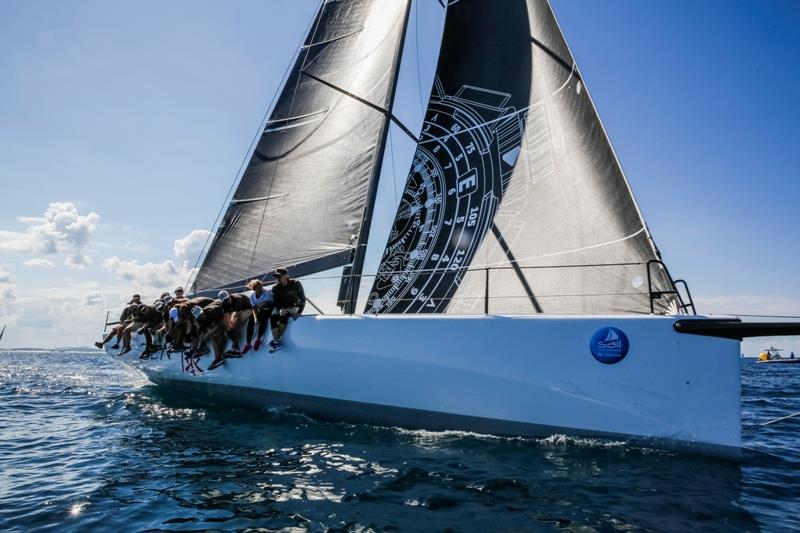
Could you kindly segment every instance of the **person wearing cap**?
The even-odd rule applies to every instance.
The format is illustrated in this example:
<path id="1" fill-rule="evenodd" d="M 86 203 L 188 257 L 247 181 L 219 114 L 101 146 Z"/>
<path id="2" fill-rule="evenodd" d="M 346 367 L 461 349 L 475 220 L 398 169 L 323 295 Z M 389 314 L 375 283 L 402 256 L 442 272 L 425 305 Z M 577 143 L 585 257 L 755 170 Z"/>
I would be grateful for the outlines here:
<path id="1" fill-rule="evenodd" d="M 193 314 L 193 309 L 198 308 L 201 310 L 212 303 L 214 300 L 208 297 L 196 297 L 177 304 L 179 319 L 175 326 L 176 333 L 174 342 L 178 347 L 183 346 L 184 339 L 188 339 L 192 346 L 188 353 L 193 354 L 199 351 L 199 340 L 197 334 L 197 326 Z M 207 354 L 207 351 L 202 352 Z"/>
<path id="2" fill-rule="evenodd" d="M 111 341 L 116 335 L 116 343 L 110 348 L 115 349 L 119 349 L 119 343 L 123 336 L 124 329 L 133 321 L 131 317 L 134 309 L 140 302 L 140 298 L 137 293 L 126 305 L 121 314 L 119 319 L 119 323 L 112 328 L 102 341 L 95 342 L 94 345 L 99 349 L 103 349 L 104 345 Z"/>
<path id="3" fill-rule="evenodd" d="M 242 355 L 239 342 L 241 326 L 249 321 L 251 314 L 252 305 L 248 294 L 244 293 L 230 293 L 227 291 L 223 290 L 218 293 L 218 298 L 222 303 L 222 307 L 225 314 L 225 320 L 227 327 L 227 335 L 232 344 L 232 349 L 225 353 L 231 356 Z"/>
<path id="4" fill-rule="evenodd" d="M 163 316 L 162 312 L 164 307 L 164 303 L 158 300 L 155 305 L 151 306 L 150 305 L 140 304 L 137 309 L 137 321 L 143 325 L 135 332 L 145 335 L 146 347 L 140 358 L 147 358 L 162 346 L 153 344 L 153 338 L 151 330 L 158 330 L 163 322 Z"/>
<path id="5" fill-rule="evenodd" d="M 122 333 L 123 347 L 118 355 L 123 355 L 131 351 L 131 339 L 133 334 L 138 332 L 145 324 L 140 319 L 141 312 L 148 307 L 144 304 L 142 304 L 139 295 L 135 294 L 129 303 L 131 311 L 130 310 L 129 320 Z"/>
<path id="6" fill-rule="evenodd" d="M 248 297 L 252 309 L 251 318 L 247 323 L 246 334 L 246 343 L 242 351 L 245 355 L 251 348 L 257 351 L 261 346 L 263 337 L 266 332 L 267 326 L 274 308 L 274 302 L 272 292 L 264 289 L 263 284 L 260 280 L 255 279 L 248 282 L 247 286 L 250 290 L 245 293 Z M 256 322 L 258 325 L 258 333 L 253 344 L 253 340 Z"/>
<path id="7" fill-rule="evenodd" d="M 274 273 L 276 284 L 271 288 L 277 312 L 271 316 L 272 334 L 273 338 L 270 342 L 270 353 L 276 351 L 282 347 L 281 341 L 288 324 L 289 316 L 295 320 L 301 315 L 306 303 L 306 299 L 302 285 L 299 281 L 290 279 L 287 269 L 279 266 Z"/>

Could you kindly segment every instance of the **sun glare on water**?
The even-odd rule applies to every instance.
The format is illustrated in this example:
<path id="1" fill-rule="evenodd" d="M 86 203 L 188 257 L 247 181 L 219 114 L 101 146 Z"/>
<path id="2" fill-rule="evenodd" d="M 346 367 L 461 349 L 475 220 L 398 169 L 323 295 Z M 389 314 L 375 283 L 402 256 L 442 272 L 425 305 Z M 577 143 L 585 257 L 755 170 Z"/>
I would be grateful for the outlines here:
<path id="1" fill-rule="evenodd" d="M 69 510 L 69 516 L 73 518 L 76 518 L 80 516 L 84 508 L 84 507 L 89 504 L 83 503 L 76 503 L 71 506 Z"/>

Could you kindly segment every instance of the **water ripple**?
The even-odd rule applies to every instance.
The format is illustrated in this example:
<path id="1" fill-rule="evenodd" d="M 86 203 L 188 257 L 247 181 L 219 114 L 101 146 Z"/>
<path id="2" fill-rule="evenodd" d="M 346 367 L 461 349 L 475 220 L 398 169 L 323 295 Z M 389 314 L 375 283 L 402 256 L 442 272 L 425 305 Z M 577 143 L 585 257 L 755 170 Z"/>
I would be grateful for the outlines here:
<path id="1" fill-rule="evenodd" d="M 240 530 L 257 527 L 280 531 L 504 531 L 564 529 L 574 531 L 748 531 L 795 528 L 795 504 L 800 498 L 795 423 L 777 424 L 746 435 L 749 451 L 741 464 L 642 448 L 618 440 L 578 439 L 557 434 L 543 439 L 501 437 L 456 431 L 436 432 L 318 421 L 284 408 L 257 413 L 200 407 L 158 390 L 109 359 L 94 354 L 0 354 L 0 524 L 5 530 Z M 748 366 L 743 367 L 743 423 L 747 427 L 800 408 L 800 400 L 788 391 L 798 390 L 800 374 Z"/>

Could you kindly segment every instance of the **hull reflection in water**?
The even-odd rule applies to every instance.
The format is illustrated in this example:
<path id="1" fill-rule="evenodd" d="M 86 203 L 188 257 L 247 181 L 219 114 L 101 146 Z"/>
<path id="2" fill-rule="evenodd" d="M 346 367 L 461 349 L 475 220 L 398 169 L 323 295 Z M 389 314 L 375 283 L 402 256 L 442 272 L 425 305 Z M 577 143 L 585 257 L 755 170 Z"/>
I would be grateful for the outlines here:
<path id="1" fill-rule="evenodd" d="M 290 325 L 283 350 L 276 353 L 252 352 L 211 371 L 187 373 L 179 353 L 158 359 L 140 360 L 136 351 L 119 358 L 158 385 L 183 389 L 187 397 L 260 409 L 271 406 L 290 406 L 313 415 L 413 428 L 454 429 L 505 435 L 544 436 L 560 433 L 576 436 L 621 438 L 657 447 L 681 449 L 726 457 L 738 457 L 741 450 L 739 352 L 739 341 L 675 333 L 671 317 L 611 317 L 381 316 L 304 317 Z M 617 362 L 597 346 L 619 343 L 623 336 L 626 351 Z M 213 356 L 200 359 L 199 367 L 205 371 Z"/>

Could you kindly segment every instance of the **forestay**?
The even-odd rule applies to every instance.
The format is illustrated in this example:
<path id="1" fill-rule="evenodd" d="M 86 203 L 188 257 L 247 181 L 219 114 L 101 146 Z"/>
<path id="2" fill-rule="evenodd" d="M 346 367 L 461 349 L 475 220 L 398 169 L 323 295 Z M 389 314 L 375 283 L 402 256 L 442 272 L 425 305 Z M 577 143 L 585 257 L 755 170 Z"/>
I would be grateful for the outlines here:
<path id="1" fill-rule="evenodd" d="M 263 277 L 277 265 L 294 266 L 293 275 L 306 274 L 350 263 L 364 216 L 368 186 L 380 157 L 377 153 L 387 120 L 384 111 L 388 105 L 394 81 L 409 0 L 349 0 L 323 2 L 302 47 L 197 276 L 195 290 L 241 286 L 249 277 Z"/>
<path id="2" fill-rule="evenodd" d="M 449 5 L 436 77 L 421 136 L 398 211 L 365 312 L 390 313 L 457 313 L 484 312 L 484 294 L 490 294 L 488 310 L 493 313 L 650 313 L 647 261 L 660 258 L 547 0 L 505 0 L 500 4 L 483 0 L 462 0 Z M 660 266 L 652 265 L 653 291 L 673 291 L 672 282 Z M 672 295 L 656 300 L 656 313 L 675 311 Z"/>

